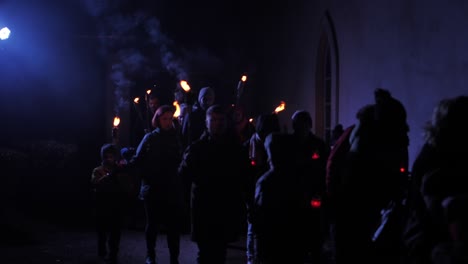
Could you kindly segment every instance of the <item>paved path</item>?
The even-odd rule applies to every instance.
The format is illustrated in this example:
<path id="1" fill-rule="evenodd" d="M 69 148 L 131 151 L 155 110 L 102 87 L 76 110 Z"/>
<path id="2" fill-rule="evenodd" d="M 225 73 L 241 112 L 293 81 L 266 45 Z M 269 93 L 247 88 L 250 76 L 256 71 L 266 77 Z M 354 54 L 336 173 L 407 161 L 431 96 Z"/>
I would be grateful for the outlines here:
<path id="1" fill-rule="evenodd" d="M 81 217 L 77 214 L 70 214 L 61 210 L 59 214 L 68 220 L 66 222 L 50 212 L 46 212 L 40 208 L 39 213 L 33 215 L 20 213 L 19 210 L 5 210 L 4 206 L 0 211 L 0 264 L 103 264 L 97 256 L 96 237 L 93 226 L 82 220 L 90 217 Z M 139 217 L 133 228 L 123 229 L 119 259 L 119 264 L 144 264 L 145 258 L 144 223 L 143 218 Z M 181 264 L 196 264 L 197 245 L 189 240 L 189 235 L 183 235 L 181 242 L 181 255 L 179 260 Z M 245 238 L 241 238 L 238 242 L 231 244 L 228 253 L 226 264 L 246 264 L 245 247 Z M 165 235 L 159 235 L 157 245 L 158 263 L 169 263 L 169 259 Z M 328 264 L 333 264 L 330 258 L 325 257 L 321 263 Z"/>
<path id="2" fill-rule="evenodd" d="M 0 248 L 0 263 L 5 264 L 37 264 L 56 263 L 77 264 L 93 264 L 102 263 L 97 256 L 95 234 L 90 230 L 70 230 L 58 232 L 47 233 L 47 230 L 43 230 L 30 239 L 28 243 L 5 245 Z M 143 264 L 145 259 L 145 253 L 144 234 L 142 231 L 124 230 L 121 242 L 121 250 L 119 258 L 119 263 L 124 264 Z M 181 243 L 181 249 L 180 264 L 191 264 L 195 263 L 197 249 L 195 244 L 189 240 L 188 235 L 183 235 Z M 238 263 L 246 263 L 244 250 L 242 250 L 243 240 L 238 243 L 232 245 L 235 247 L 229 249 L 227 263 L 237 264 Z M 167 237 L 163 236 L 158 237 L 157 247 L 158 263 L 169 263 L 169 258 L 165 238 Z"/>

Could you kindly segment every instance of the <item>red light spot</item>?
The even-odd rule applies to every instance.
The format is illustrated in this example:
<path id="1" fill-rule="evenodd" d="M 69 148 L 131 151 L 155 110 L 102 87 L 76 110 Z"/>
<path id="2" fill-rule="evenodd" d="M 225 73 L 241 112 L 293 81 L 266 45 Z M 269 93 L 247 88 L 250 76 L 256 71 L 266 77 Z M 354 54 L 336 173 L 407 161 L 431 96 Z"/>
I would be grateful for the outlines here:
<path id="1" fill-rule="evenodd" d="M 256 162 L 253 160 L 251 160 L 251 165 L 254 166 L 256 165 Z"/>
<path id="2" fill-rule="evenodd" d="M 321 157 L 317 154 L 319 153 L 314 152 L 316 153 L 314 153 L 313 152 L 312 159 L 316 160 L 314 159 L 318 159 Z"/>
<path id="3" fill-rule="evenodd" d="M 321 200 L 317 198 L 313 198 L 310 203 L 313 209 L 314 208 L 320 208 L 321 206 Z"/>
<path id="4" fill-rule="evenodd" d="M 400 170 L 400 172 L 404 173 L 406 171 L 404 167 L 401 167 Z"/>

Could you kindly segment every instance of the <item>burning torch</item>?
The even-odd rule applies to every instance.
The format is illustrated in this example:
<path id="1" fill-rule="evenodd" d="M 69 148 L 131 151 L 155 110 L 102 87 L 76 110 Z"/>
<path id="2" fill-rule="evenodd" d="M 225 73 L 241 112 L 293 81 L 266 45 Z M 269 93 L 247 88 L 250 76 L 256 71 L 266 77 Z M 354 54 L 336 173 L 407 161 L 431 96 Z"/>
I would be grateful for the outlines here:
<path id="1" fill-rule="evenodd" d="M 146 121 L 147 131 L 151 131 L 151 124 L 150 126 L 151 121 L 150 121 L 152 117 L 150 117 L 151 113 L 149 106 L 149 98 L 151 93 L 151 89 L 148 89 L 146 92 L 145 98 L 146 106 Z"/>
<path id="2" fill-rule="evenodd" d="M 175 102 L 174 100 L 173 105 L 176 109 L 173 115 L 174 118 L 179 118 L 179 117 L 181 113 L 181 111 L 179 103 L 176 100 Z"/>
<path id="3" fill-rule="evenodd" d="M 179 84 L 183 91 L 184 91 L 183 96 L 183 100 L 182 104 L 186 105 L 185 106 L 185 110 L 191 111 L 192 103 L 193 105 L 193 100 L 191 92 L 191 88 L 187 81 L 185 80 L 181 80 Z M 185 113 L 184 114 L 185 116 Z"/>
<path id="4" fill-rule="evenodd" d="M 120 123 L 120 117 L 116 116 L 115 115 L 113 122 L 112 135 L 112 139 L 114 144 L 118 144 L 119 142 L 119 138 L 118 127 Z"/>
<path id="5" fill-rule="evenodd" d="M 141 121 L 142 122 L 143 122 L 143 118 L 142 116 L 141 109 L 137 106 L 139 103 L 140 99 L 139 97 L 135 97 L 133 101 L 134 102 L 133 106 L 134 106 L 136 113 L 137 111 L 138 116 Z"/>
<path id="6" fill-rule="evenodd" d="M 186 93 L 190 92 L 191 88 L 189 84 L 186 82 L 188 81 L 182 80 L 180 82 L 181 89 L 182 88 L 185 92 Z"/>
<path id="7" fill-rule="evenodd" d="M 285 110 L 286 105 L 284 101 L 281 101 L 279 106 L 277 106 L 273 112 L 273 114 L 278 114 L 280 112 Z M 284 132 L 287 133 L 287 127 L 285 124 L 283 127 Z"/>
<path id="8" fill-rule="evenodd" d="M 276 114 L 284 110 L 285 110 L 286 105 L 284 101 L 281 101 L 279 106 L 276 107 L 273 113 Z"/>
<path id="9" fill-rule="evenodd" d="M 239 104 L 240 103 L 242 94 L 243 94 L 245 83 L 247 79 L 247 75 L 243 75 L 239 81 L 237 87 L 237 94 L 236 98 L 237 100 L 237 104 Z"/>

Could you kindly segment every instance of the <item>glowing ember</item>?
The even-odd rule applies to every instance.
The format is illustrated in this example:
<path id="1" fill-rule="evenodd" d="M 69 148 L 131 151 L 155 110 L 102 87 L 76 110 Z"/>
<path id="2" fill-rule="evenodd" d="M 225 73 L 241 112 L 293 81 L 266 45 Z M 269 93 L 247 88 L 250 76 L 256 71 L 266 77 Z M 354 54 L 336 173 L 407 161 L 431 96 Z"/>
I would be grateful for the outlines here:
<path id="1" fill-rule="evenodd" d="M 116 116 L 115 118 L 114 116 L 113 125 L 114 127 L 118 127 L 120 123 L 120 117 Z"/>
<path id="2" fill-rule="evenodd" d="M 173 115 L 173 117 L 177 118 L 178 117 L 180 116 L 181 111 L 180 106 L 177 101 L 174 101 L 173 104 L 176 108 L 176 110 Z"/>
<path id="3" fill-rule="evenodd" d="M 286 105 L 284 101 L 281 101 L 280 105 L 277 107 L 276 108 L 274 111 L 274 113 L 277 113 L 282 111 L 285 110 Z"/>
<path id="4" fill-rule="evenodd" d="M 134 98 L 133 102 L 134 100 L 134 103 L 138 104 L 140 99 L 141 98 L 137 97 L 135 98 Z"/>
<path id="5" fill-rule="evenodd" d="M 400 172 L 404 173 L 406 170 L 404 167 L 401 167 L 400 170 Z"/>
<path id="6" fill-rule="evenodd" d="M 188 81 L 182 80 L 180 81 L 180 85 L 185 92 L 191 91 L 189 90 L 191 89 L 188 83 L 186 82 Z"/>

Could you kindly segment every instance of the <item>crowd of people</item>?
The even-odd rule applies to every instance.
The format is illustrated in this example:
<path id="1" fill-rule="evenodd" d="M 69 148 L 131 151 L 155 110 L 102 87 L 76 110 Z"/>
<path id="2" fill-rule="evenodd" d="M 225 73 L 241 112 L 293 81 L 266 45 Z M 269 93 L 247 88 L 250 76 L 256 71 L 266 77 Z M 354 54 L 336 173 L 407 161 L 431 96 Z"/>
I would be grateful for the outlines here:
<path id="1" fill-rule="evenodd" d="M 337 124 L 331 142 L 326 142 L 312 132 L 313 121 L 309 112 L 297 109 L 291 117 L 292 133 L 281 132 L 279 120 L 276 113 L 259 114 L 254 125 L 247 120 L 245 110 L 240 104 L 226 107 L 216 103 L 214 88 L 206 87 L 200 90 L 197 101 L 180 120 L 173 117 L 175 110 L 172 105 L 161 105 L 155 111 L 151 121 L 152 130 L 146 132 L 137 148 L 120 148 L 112 144 L 104 144 L 101 150 L 102 164 L 93 170 L 92 181 L 96 196 L 98 247 L 98 255 L 110 263 L 117 263 L 123 214 L 132 199 L 137 197 L 143 201 L 146 214 L 145 240 L 146 248 L 146 264 L 157 263 L 156 238 L 161 231 L 166 234 L 171 264 L 179 263 L 180 239 L 187 227 L 198 248 L 196 263 L 225 263 L 229 243 L 236 241 L 242 236 L 246 237 L 246 263 L 323 263 L 323 246 L 325 239 L 333 244 L 333 258 L 335 263 L 400 263 L 405 264 L 434 263 L 468 263 L 466 238 L 467 200 L 463 166 L 468 159 L 468 133 L 465 118 L 468 114 L 468 95 L 444 99 L 435 107 L 433 118 L 426 130 L 426 143 L 412 165 L 408 160 L 409 129 L 405 107 L 385 89 L 375 89 L 374 102 L 357 110 L 355 123 L 345 128 Z"/>

